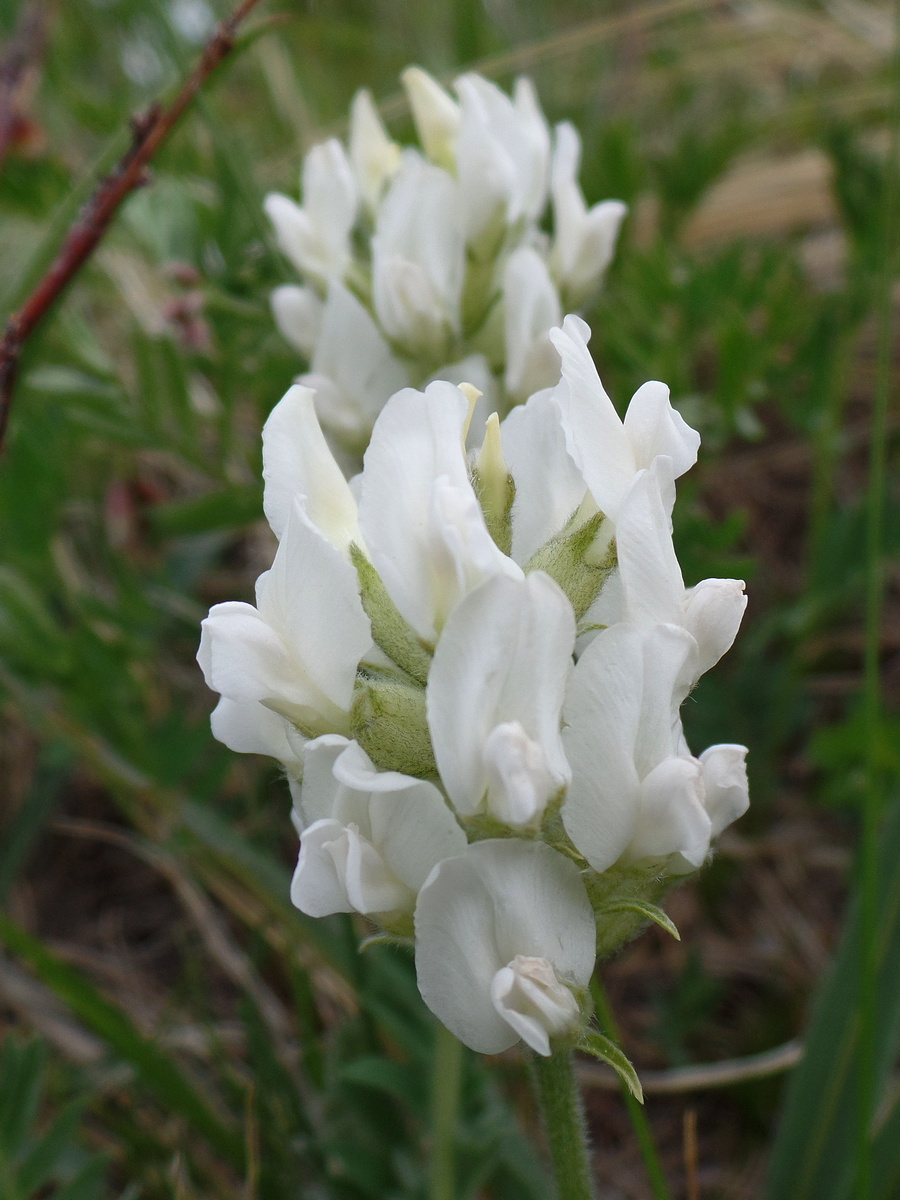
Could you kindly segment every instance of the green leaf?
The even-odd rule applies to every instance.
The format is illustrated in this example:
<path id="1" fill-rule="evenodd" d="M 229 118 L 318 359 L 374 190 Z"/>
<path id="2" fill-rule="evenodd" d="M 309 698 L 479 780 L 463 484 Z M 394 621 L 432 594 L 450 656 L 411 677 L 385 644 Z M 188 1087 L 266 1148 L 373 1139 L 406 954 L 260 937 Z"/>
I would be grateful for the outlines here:
<path id="1" fill-rule="evenodd" d="M 641 1084 L 633 1065 L 621 1049 L 612 1041 L 596 1030 L 587 1030 L 578 1043 L 578 1048 L 592 1055 L 608 1065 L 617 1073 L 632 1094 L 639 1102 L 643 1104 L 643 1093 Z"/>
<path id="2" fill-rule="evenodd" d="M 615 900 L 603 905 L 597 911 L 598 917 L 610 913 L 627 912 L 635 914 L 655 923 L 677 940 L 681 940 L 680 934 L 671 919 L 661 908 L 648 902 L 637 900 Z"/>
<path id="3" fill-rule="evenodd" d="M 406 1104 L 417 1096 L 423 1101 L 422 1088 L 423 1076 L 415 1066 L 376 1056 L 366 1056 L 343 1065 L 339 1070 L 338 1077 L 339 1082 L 347 1084 L 355 1084 L 386 1093 Z"/>
<path id="4" fill-rule="evenodd" d="M 105 999 L 84 976 L 54 955 L 4 914 L 0 913 L 0 935 L 9 948 L 26 961 L 45 984 L 137 1071 L 147 1086 L 166 1110 L 178 1113 L 228 1161 L 240 1170 L 244 1165 L 244 1148 L 240 1134 L 228 1129 L 184 1076 L 179 1065 L 139 1031 L 123 1011 Z"/>
<path id="5" fill-rule="evenodd" d="M 196 498 L 172 501 L 150 507 L 147 514 L 150 524 L 156 533 L 166 536 L 194 535 L 233 529 L 262 519 L 262 488 L 255 485 L 217 490 Z"/>
<path id="6" fill-rule="evenodd" d="M 847 1200 L 851 1193 L 858 1078 L 859 1026 L 858 1018 L 861 933 L 860 906 L 855 902 L 850 909 L 841 942 L 817 997 L 806 1035 L 804 1056 L 789 1081 L 770 1163 L 766 1200 Z M 887 1086 L 900 1032 L 900 874 L 896 869 L 900 853 L 900 802 L 895 800 L 885 823 L 881 847 L 877 940 L 879 969 L 876 999 L 876 1057 L 879 1093 Z M 880 1164 L 878 1179 L 896 1177 L 900 1170 L 900 1137 L 887 1144 L 881 1136 L 878 1141 Z"/>

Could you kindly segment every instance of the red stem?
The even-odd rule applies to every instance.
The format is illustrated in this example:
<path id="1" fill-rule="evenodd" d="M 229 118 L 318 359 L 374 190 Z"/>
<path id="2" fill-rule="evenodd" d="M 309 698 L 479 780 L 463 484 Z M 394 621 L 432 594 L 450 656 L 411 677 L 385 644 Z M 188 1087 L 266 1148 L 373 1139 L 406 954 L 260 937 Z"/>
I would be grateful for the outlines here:
<path id="1" fill-rule="evenodd" d="M 22 346 L 64 288 L 94 250 L 106 231 L 120 205 L 129 193 L 146 182 L 146 166 L 206 79 L 232 49 L 237 28 L 260 0 L 242 0 L 229 17 L 221 22 L 203 50 L 199 60 L 167 108 L 155 102 L 147 112 L 132 119 L 132 143 L 111 173 L 102 180 L 67 233 L 59 250 L 46 272 L 19 310 L 9 317 L 0 345 L 0 448 L 3 443 Z"/>

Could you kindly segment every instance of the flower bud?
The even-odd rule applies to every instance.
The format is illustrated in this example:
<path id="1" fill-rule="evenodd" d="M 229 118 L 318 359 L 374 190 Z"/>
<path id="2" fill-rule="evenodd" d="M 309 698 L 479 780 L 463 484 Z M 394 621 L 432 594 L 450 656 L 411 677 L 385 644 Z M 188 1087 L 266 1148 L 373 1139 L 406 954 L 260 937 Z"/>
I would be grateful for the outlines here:
<path id="1" fill-rule="evenodd" d="M 436 767 L 426 718 L 424 689 L 412 681 L 406 682 L 395 673 L 366 665 L 361 667 L 356 683 L 350 717 L 352 735 L 378 768 L 421 778 L 436 774 Z"/>
<path id="2" fill-rule="evenodd" d="M 582 1023 L 580 1008 L 571 988 L 559 980 L 551 963 L 544 958 L 517 955 L 508 965 L 497 971 L 491 983 L 490 993 L 492 1002 L 497 1012 L 526 1043 L 540 1055 L 549 1056 L 551 1052 L 550 1039 L 576 1031 Z"/>

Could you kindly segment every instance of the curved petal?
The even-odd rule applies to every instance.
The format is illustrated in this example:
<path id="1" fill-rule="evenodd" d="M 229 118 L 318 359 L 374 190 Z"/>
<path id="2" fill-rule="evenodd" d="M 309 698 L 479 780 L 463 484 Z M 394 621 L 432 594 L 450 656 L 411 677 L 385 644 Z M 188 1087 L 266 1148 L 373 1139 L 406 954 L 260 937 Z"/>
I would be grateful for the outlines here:
<path id="1" fill-rule="evenodd" d="M 339 792 L 339 781 L 335 779 L 333 768 L 336 760 L 352 743 L 344 736 L 333 734 L 327 734 L 307 742 L 303 750 L 303 776 L 300 790 L 299 815 L 304 827 L 322 820 L 335 818 L 335 809 Z"/>
<path id="2" fill-rule="evenodd" d="M 283 285 L 274 289 L 270 297 L 270 304 L 276 325 L 282 336 L 306 358 L 311 358 L 321 332 L 323 307 L 322 302 L 312 288 L 293 285 Z"/>
<path id="3" fill-rule="evenodd" d="M 465 395 L 450 383 L 430 383 L 423 394 L 408 388 L 394 395 L 375 423 L 360 487 L 360 523 L 372 562 L 399 611 L 422 637 L 433 640 L 446 613 L 459 598 L 489 574 L 520 571 L 492 542 L 470 481 L 462 442 L 470 409 Z"/>
<path id="4" fill-rule="evenodd" d="M 352 541 L 361 543 L 356 506 L 348 485 L 326 442 L 316 415 L 314 393 L 310 388 L 294 384 L 271 412 L 263 428 L 263 446 L 264 510 L 270 525 L 278 538 L 282 536 L 295 500 L 301 499 L 309 519 L 331 543 L 344 552 Z"/>
<path id="5" fill-rule="evenodd" d="M 515 483 L 516 491 L 512 512 L 512 558 L 524 565 L 538 548 L 561 530 L 583 500 L 586 489 L 583 477 L 566 449 L 566 440 L 558 410 L 548 390 L 533 395 L 526 404 L 514 407 L 501 424 L 501 442 L 504 456 Z"/>
<path id="6" fill-rule="evenodd" d="M 618 859 L 633 836 L 638 817 L 640 781 L 634 758 L 640 723 L 643 686 L 643 640 L 637 631 L 626 626 L 614 626 L 598 634 L 582 654 L 574 670 L 563 713 L 564 723 L 562 741 L 573 774 L 562 809 L 563 824 L 575 845 L 597 871 L 604 871 Z"/>
<path id="7" fill-rule="evenodd" d="M 543 259 L 531 246 L 521 246 L 509 256 L 503 275 L 503 296 L 505 319 L 506 362 L 505 385 L 510 395 L 521 399 L 545 387 L 558 383 L 561 359 L 549 339 L 549 330 L 560 323 L 562 315 L 560 301 Z"/>
<path id="8" fill-rule="evenodd" d="M 658 456 L 649 468 L 638 473 L 623 498 L 616 520 L 617 556 L 628 618 L 641 628 L 664 622 L 683 623 L 684 582 L 674 549 L 667 496 L 673 484 L 670 459 Z"/>
<path id="9" fill-rule="evenodd" d="M 431 1011 L 464 1043 L 480 1053 L 498 1053 L 516 1042 L 518 1034 L 496 1009 L 491 992 L 495 975 L 519 956 L 545 959 L 564 982 L 586 988 L 594 963 L 594 918 L 576 865 L 543 843 L 505 839 L 476 842 L 463 855 L 441 862 L 421 890 L 416 907 L 416 965 L 420 992 Z"/>
<path id="10" fill-rule="evenodd" d="M 699 650 L 698 677 L 713 666 L 733 644 L 747 605 L 743 580 L 709 578 L 685 592 L 683 601 L 684 625 L 697 641 Z"/>
<path id="11" fill-rule="evenodd" d="M 552 329 L 549 335 L 561 358 L 562 379 L 554 390 L 553 396 L 561 414 L 567 449 L 601 511 L 614 519 L 637 469 L 631 444 L 615 409 L 601 383 L 587 346 L 590 331 L 583 321 L 570 315 L 565 318 L 561 329 Z"/>
<path id="12" fill-rule="evenodd" d="M 450 614 L 437 645 L 426 691 L 427 716 L 437 763 L 447 793 L 461 815 L 477 813 L 491 784 L 502 793 L 510 790 L 503 784 L 525 772 L 531 785 L 541 791 L 540 812 L 554 791 L 565 785 L 569 772 L 560 736 L 560 715 L 570 670 L 575 631 L 571 605 L 557 585 L 540 571 L 517 581 L 500 575 L 488 580 L 463 599 Z M 502 771 L 503 762 L 512 769 L 509 753 L 504 756 L 495 735 L 498 726 L 517 725 L 514 741 L 523 752 L 515 756 L 514 770 Z M 517 808 L 511 793 L 499 802 L 509 813 Z M 508 735 L 500 738 L 509 751 Z"/>
<path id="13" fill-rule="evenodd" d="M 309 520 L 299 501 L 295 501 L 271 569 L 257 582 L 257 599 L 260 613 L 278 631 L 305 675 L 338 711 L 349 712 L 357 666 L 371 645 L 371 629 L 359 597 L 356 573 L 352 566 Z"/>
<path id="14" fill-rule="evenodd" d="M 708 748 L 699 756 L 705 788 L 705 805 L 711 820 L 712 836 L 716 837 L 730 824 L 746 812 L 749 806 L 748 788 L 745 761 L 748 748 L 735 744 L 719 744 Z"/>
<path id="15" fill-rule="evenodd" d="M 349 154 L 360 190 L 371 211 L 375 209 L 386 185 L 396 172 L 400 163 L 400 147 L 390 139 L 381 120 L 377 109 L 368 90 L 362 89 L 355 94 L 351 107 L 349 139 Z"/>
<path id="16" fill-rule="evenodd" d="M 668 386 L 656 380 L 645 383 L 636 391 L 629 404 L 623 423 L 634 450 L 635 462 L 640 469 L 650 467 L 657 455 L 664 455 L 672 460 L 674 478 L 678 478 L 695 464 L 700 443 L 700 436 L 671 405 Z"/>
<path id="17" fill-rule="evenodd" d="M 708 852 L 711 834 L 711 821 L 703 802 L 704 789 L 702 768 L 697 759 L 673 756 L 658 763 L 642 782 L 637 827 L 624 857 L 625 861 L 664 857 L 679 853 L 694 867 L 701 866 Z"/>
<path id="18" fill-rule="evenodd" d="M 456 139 L 461 119 L 460 108 L 450 95 L 426 71 L 414 66 L 402 71 L 401 80 L 409 101 L 420 142 L 428 158 L 440 166 L 450 170 L 454 169 Z"/>
<path id="19" fill-rule="evenodd" d="M 229 748 L 240 753 L 253 753 L 272 757 L 284 763 L 297 763 L 297 757 L 286 734 L 287 720 L 258 702 L 235 700 L 223 695 L 211 715 L 211 728 L 214 737 Z"/>
<path id="20" fill-rule="evenodd" d="M 293 905 L 309 916 L 318 917 L 340 912 L 352 912 L 353 908 L 333 857 L 326 848 L 342 836 L 344 827 L 336 820 L 322 819 L 315 822 L 302 833 L 298 862 L 292 880 L 290 894 Z"/>

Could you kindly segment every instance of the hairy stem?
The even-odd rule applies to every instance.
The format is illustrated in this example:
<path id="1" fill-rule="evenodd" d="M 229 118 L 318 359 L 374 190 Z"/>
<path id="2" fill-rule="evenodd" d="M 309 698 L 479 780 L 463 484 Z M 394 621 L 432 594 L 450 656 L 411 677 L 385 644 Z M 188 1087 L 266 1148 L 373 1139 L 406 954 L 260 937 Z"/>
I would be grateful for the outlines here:
<path id="1" fill-rule="evenodd" d="M 534 1069 L 559 1200 L 594 1200 L 582 1103 L 574 1077 L 571 1051 L 561 1050 L 548 1057 L 534 1056 Z"/>

